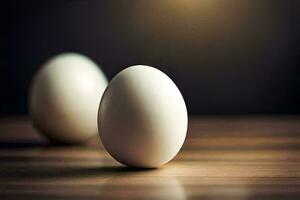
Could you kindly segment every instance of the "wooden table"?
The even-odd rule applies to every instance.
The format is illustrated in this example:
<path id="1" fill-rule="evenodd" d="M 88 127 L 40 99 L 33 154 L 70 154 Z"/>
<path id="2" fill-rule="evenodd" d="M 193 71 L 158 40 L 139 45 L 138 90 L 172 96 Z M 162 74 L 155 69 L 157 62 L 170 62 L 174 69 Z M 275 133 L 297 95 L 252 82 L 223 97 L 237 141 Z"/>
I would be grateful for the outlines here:
<path id="1" fill-rule="evenodd" d="M 81 146 L 63 146 L 51 145 L 32 128 L 27 118 L 0 118 L 0 200 L 29 199 L 54 200 L 99 199 L 171 199 L 185 200 L 190 199 L 300 199 L 300 117 L 282 116 L 277 117 L 267 116 L 238 116 L 236 117 L 190 117 L 188 136 L 183 148 L 174 160 L 160 169 L 154 170 L 137 170 L 125 167 L 113 160 L 103 149 L 98 138 L 94 138 L 89 145 Z"/>

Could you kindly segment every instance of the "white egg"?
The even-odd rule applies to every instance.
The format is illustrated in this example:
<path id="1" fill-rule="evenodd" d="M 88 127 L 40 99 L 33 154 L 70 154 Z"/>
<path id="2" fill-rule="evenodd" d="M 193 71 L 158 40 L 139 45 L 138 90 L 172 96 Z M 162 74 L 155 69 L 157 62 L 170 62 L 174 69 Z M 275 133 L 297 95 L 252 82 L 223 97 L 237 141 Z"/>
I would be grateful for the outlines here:
<path id="1" fill-rule="evenodd" d="M 88 58 L 82 55 L 74 53 L 63 53 L 47 61 L 36 74 L 31 84 L 29 95 L 29 112 L 31 116 L 32 122 L 35 127 L 46 136 L 54 141 L 66 143 L 80 143 L 85 141 L 98 133 L 97 122 L 97 112 L 102 95 L 107 85 L 107 80 L 104 74 L 95 63 Z"/>
<path id="2" fill-rule="evenodd" d="M 168 162 L 178 153 L 184 142 L 186 135 L 188 122 L 187 109 L 183 98 L 179 90 L 171 79 L 161 71 L 152 67 L 139 65 L 127 68 L 116 75 L 111 81 L 104 92 L 100 105 L 98 113 L 98 125 L 100 136 L 104 146 L 113 158 L 127 166 L 149 168 L 156 168 Z"/>

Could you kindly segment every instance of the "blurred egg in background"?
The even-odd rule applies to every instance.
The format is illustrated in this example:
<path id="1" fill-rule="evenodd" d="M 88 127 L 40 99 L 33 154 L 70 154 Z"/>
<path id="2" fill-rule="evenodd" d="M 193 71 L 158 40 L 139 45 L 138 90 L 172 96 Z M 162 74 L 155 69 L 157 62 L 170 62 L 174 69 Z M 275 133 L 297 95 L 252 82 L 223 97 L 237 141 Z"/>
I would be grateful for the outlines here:
<path id="1" fill-rule="evenodd" d="M 92 60 L 85 56 L 75 53 L 63 53 L 48 60 L 36 74 L 31 84 L 29 95 L 29 111 L 33 125 L 44 135 L 54 141 L 65 143 L 80 143 L 85 141 L 98 133 L 97 128 L 97 112 L 102 94 L 107 84 L 107 79 L 101 70 Z"/>

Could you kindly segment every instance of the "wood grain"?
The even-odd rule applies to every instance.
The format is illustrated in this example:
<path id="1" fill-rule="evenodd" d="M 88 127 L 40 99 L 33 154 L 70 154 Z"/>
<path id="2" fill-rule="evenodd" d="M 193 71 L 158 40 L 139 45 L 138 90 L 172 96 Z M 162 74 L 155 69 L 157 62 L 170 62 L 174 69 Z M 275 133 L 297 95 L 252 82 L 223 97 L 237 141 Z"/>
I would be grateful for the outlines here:
<path id="1" fill-rule="evenodd" d="M 5 118 L 0 119 L 0 199 L 46 199 L 67 199 L 163 199 L 177 199 L 181 200 L 196 199 L 300 199 L 300 117 L 294 116 L 242 116 L 238 117 L 191 117 L 186 141 L 182 149 L 175 159 L 160 169 L 152 170 L 140 170 L 125 167 L 113 160 L 104 150 L 98 137 L 93 138 L 89 144 L 81 146 L 62 146 L 50 144 L 32 128 L 28 119 L 23 117 Z"/>

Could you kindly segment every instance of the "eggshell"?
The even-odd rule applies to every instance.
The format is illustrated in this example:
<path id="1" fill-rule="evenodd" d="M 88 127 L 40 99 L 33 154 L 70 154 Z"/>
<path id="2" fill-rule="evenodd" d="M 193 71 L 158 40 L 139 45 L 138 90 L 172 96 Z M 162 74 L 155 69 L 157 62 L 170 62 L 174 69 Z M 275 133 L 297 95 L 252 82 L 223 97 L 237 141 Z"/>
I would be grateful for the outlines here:
<path id="1" fill-rule="evenodd" d="M 187 109 L 183 98 L 179 90 L 171 79 L 162 72 L 157 69 L 147 66 L 140 65 L 127 68 L 116 75 L 111 81 L 104 92 L 100 105 L 98 113 L 98 126 L 101 139 L 103 144 L 112 157 L 118 161 L 128 166 L 147 168 L 156 168 L 170 161 L 178 152 L 182 146 L 186 136 L 188 121 Z"/>
<path id="2" fill-rule="evenodd" d="M 97 122 L 97 112 L 101 97 L 107 85 L 107 80 L 104 74 L 94 62 L 88 58 L 82 55 L 74 53 L 64 53 L 52 58 L 44 64 L 35 76 L 31 84 L 29 95 L 29 112 L 34 126 L 47 137 L 55 141 L 66 143 L 80 143 L 85 141 L 98 133 Z"/>

